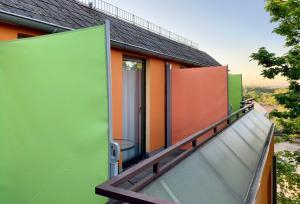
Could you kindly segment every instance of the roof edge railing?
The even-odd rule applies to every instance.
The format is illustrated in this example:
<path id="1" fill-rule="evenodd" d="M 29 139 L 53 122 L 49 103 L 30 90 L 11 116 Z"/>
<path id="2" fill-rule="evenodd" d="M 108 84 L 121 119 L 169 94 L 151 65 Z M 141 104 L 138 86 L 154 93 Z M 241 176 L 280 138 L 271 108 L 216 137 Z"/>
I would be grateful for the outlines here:
<path id="1" fill-rule="evenodd" d="M 240 102 L 240 108 L 242 108 L 249 104 L 252 104 L 254 102 L 254 98 L 248 98 Z"/>
<path id="2" fill-rule="evenodd" d="M 168 30 L 149 21 L 135 15 L 122 9 L 104 1 L 100 0 L 75 0 L 89 7 L 94 9 L 105 13 L 116 18 L 123 20 L 130 23 L 147 30 L 167 38 L 176 42 L 184 44 L 193 48 L 198 49 L 199 45 L 197 43 L 177 34 L 174 33 Z"/>
<path id="3" fill-rule="evenodd" d="M 120 203 L 121 200 L 123 202 L 145 204 L 143 203 L 151 204 L 174 204 L 174 202 L 167 201 L 152 197 L 137 192 L 139 191 L 166 172 L 193 153 L 201 146 L 216 136 L 225 129 L 231 125 L 250 111 L 254 108 L 254 103 L 251 103 L 239 110 L 217 122 L 206 128 L 192 135 L 173 145 L 159 153 L 149 158 L 118 175 L 114 177 L 110 180 L 96 187 L 95 190 L 96 194 L 104 196 L 117 200 L 110 203 Z M 130 188 L 126 189 L 121 188 L 120 186 L 134 177 L 147 170 L 152 168 L 152 173 L 141 180 Z M 160 167 L 160 162 L 165 158 L 169 156 L 174 153 L 181 148 L 190 144 L 190 147 L 182 153 L 166 164 Z M 204 134 L 209 133 L 210 131 L 213 135 L 204 137 Z"/>

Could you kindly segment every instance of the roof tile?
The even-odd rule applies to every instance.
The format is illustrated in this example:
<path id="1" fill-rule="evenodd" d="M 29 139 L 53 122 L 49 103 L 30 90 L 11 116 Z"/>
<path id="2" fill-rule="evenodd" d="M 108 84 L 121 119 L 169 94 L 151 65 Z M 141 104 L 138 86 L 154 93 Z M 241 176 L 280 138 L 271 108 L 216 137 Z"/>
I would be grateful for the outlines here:
<path id="1" fill-rule="evenodd" d="M 0 0 L 0 9 L 12 13 L 48 22 L 54 24 L 75 29 L 97 25 L 104 23 L 106 19 L 111 20 L 111 37 L 112 41 L 128 44 L 134 47 L 140 47 L 154 53 L 158 53 L 162 56 L 169 56 L 183 62 L 192 64 L 196 66 L 216 66 L 220 65 L 214 58 L 202 51 L 174 41 L 129 23 L 113 17 L 99 11 L 90 8 L 74 0 Z"/>

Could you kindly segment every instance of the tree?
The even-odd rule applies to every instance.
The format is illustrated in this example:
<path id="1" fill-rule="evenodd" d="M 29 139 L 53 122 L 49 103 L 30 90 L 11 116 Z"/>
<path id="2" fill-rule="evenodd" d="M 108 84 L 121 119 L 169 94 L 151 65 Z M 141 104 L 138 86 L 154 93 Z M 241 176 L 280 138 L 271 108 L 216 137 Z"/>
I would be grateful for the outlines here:
<path id="1" fill-rule="evenodd" d="M 273 53 L 268 51 L 265 47 L 260 48 L 256 53 L 251 54 L 250 58 L 258 62 L 262 67 L 261 75 L 267 78 L 272 79 L 279 75 L 286 77 L 290 84 L 287 92 L 275 94 L 275 98 L 279 104 L 284 106 L 286 110 L 285 112 L 274 111 L 272 115 L 278 118 L 285 131 L 288 135 L 299 134 L 300 124 L 300 83 L 299 85 L 300 74 L 300 0 L 267 0 L 265 8 L 268 13 L 269 11 L 271 18 L 271 22 L 277 23 L 277 27 L 272 32 L 285 37 L 285 46 L 289 49 L 287 53 L 281 56 L 277 56 Z M 277 181 L 280 187 L 277 197 L 277 201 L 282 204 L 299 203 L 300 193 L 299 195 L 300 177 L 296 172 L 296 168 L 299 164 L 300 160 L 299 152 L 294 153 L 286 152 L 277 154 L 278 159 L 277 164 L 278 167 L 277 172 L 278 174 Z M 293 192 L 297 192 L 294 195 Z"/>
<path id="2" fill-rule="evenodd" d="M 261 47 L 256 53 L 251 54 L 250 59 L 258 62 L 259 65 L 263 67 L 261 74 L 263 77 L 271 79 L 279 75 L 286 77 L 290 84 L 287 92 L 285 93 L 276 94 L 275 97 L 279 104 L 284 106 L 287 111 L 281 112 L 275 111 L 271 114 L 279 118 L 294 120 L 297 122 L 299 121 L 298 117 L 300 117 L 300 86 L 299 82 L 300 76 L 300 6 L 300 0 L 267 0 L 265 8 L 268 13 L 269 11 L 271 18 L 271 22 L 275 22 L 279 25 L 272 32 L 285 37 L 285 46 L 289 49 L 287 53 L 281 56 L 277 56 L 273 53 L 268 51 L 265 47 Z"/>

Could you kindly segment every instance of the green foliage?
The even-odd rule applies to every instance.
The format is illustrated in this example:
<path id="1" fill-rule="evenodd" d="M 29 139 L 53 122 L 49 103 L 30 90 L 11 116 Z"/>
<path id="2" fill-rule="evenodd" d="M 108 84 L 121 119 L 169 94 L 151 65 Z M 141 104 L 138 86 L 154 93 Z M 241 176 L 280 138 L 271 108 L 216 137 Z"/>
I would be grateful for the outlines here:
<path id="1" fill-rule="evenodd" d="M 300 202 L 299 200 L 295 200 L 285 197 L 283 193 L 279 193 L 277 202 L 280 204 L 299 204 Z"/>
<path id="2" fill-rule="evenodd" d="M 277 22 L 279 25 L 273 31 L 279 35 L 287 37 L 286 38 L 286 44 L 287 46 L 291 46 L 299 44 L 300 40 L 300 32 L 299 34 L 300 26 L 299 20 L 300 16 L 300 1 L 298 0 L 267 0 L 266 6 L 266 10 L 270 13 L 271 18 L 271 22 Z"/>
<path id="3" fill-rule="evenodd" d="M 250 57 L 254 60 L 258 62 L 259 65 L 263 67 L 263 69 L 261 75 L 267 78 L 272 79 L 279 74 L 285 77 L 292 82 L 293 82 L 294 85 L 298 85 L 298 90 L 300 85 L 296 82 L 298 81 L 300 77 L 300 46 L 298 45 L 290 49 L 285 55 L 281 56 L 277 56 L 273 53 L 269 52 L 265 47 L 261 47 L 258 51 L 257 53 L 253 53 Z"/>
<path id="4" fill-rule="evenodd" d="M 299 195 L 300 187 L 300 176 L 296 171 L 297 167 L 300 163 L 300 152 L 295 152 L 286 151 L 282 152 L 278 152 L 276 156 L 277 156 L 277 184 L 278 188 L 277 199 L 278 203 L 283 204 L 299 204 L 300 202 L 300 193 Z"/>
<path id="5" fill-rule="evenodd" d="M 294 119 L 287 119 L 279 118 L 278 120 L 279 122 L 282 126 L 285 131 L 286 134 L 300 134 L 300 116 Z"/>
<path id="6" fill-rule="evenodd" d="M 294 143 L 297 137 L 297 135 L 295 134 L 291 135 L 293 134 L 284 134 L 280 136 L 275 136 L 275 143 L 281 143 L 285 142 Z"/>
<path id="7" fill-rule="evenodd" d="M 274 116 L 281 118 L 290 118 L 294 119 L 300 116 L 300 88 L 299 84 L 292 82 L 291 83 L 289 89 L 286 93 L 283 93 L 275 94 L 275 97 L 279 104 L 284 106 L 284 107 L 290 111 L 286 112 L 288 111 L 283 112 L 275 111 L 273 113 Z"/>
<path id="8" fill-rule="evenodd" d="M 289 117 L 294 118 L 300 115 L 300 86 L 298 82 L 300 78 L 300 47 L 296 45 L 297 49 L 297 52 L 292 52 L 296 49 L 291 49 L 288 54 L 280 57 L 276 57 L 274 53 L 270 53 L 264 48 L 260 48 L 258 52 L 251 55 L 252 60 L 256 60 L 263 68 L 261 75 L 267 78 L 272 79 L 277 75 L 281 75 L 287 78 L 290 82 L 289 91 L 285 93 L 276 94 L 275 97 L 279 104 L 283 105 L 288 111 L 283 113 L 275 112 L 277 117 L 282 117 L 287 118 Z M 289 54 L 293 53 L 293 55 Z"/>
<path id="9" fill-rule="evenodd" d="M 260 48 L 256 53 L 251 54 L 250 58 L 258 62 L 258 65 L 262 66 L 262 70 L 261 75 L 266 78 L 273 79 L 279 75 L 286 77 L 290 84 L 289 88 L 287 92 L 279 93 L 275 94 L 274 96 L 279 105 L 282 105 L 285 109 L 284 111 L 274 110 L 271 115 L 278 118 L 282 118 L 281 123 L 286 132 L 291 133 L 298 132 L 300 124 L 298 118 L 300 115 L 300 87 L 299 83 L 300 77 L 300 44 L 299 46 L 300 38 L 300 0 L 266 0 L 266 11 L 271 15 L 271 22 L 276 22 L 277 26 L 274 30 L 274 32 L 286 38 L 286 46 L 289 47 L 289 51 L 285 55 L 279 56 L 269 51 L 264 47 Z"/>

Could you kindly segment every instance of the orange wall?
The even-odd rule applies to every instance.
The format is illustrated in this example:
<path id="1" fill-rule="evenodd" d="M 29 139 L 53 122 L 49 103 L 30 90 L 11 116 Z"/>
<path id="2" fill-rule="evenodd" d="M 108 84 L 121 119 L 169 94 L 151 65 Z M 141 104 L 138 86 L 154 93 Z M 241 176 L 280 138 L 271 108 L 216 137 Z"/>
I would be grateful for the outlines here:
<path id="1" fill-rule="evenodd" d="M 27 28 L 3 23 L 0 22 L 0 40 L 12 40 L 17 39 L 18 33 L 35 36 L 45 34 L 45 32 L 39 31 L 32 29 Z"/>
<path id="2" fill-rule="evenodd" d="M 121 50 L 111 49 L 112 85 L 112 109 L 113 119 L 112 117 L 113 125 L 113 138 L 118 139 L 122 138 L 123 123 L 122 118 L 123 109 L 122 111 L 122 61 L 124 55 L 146 59 L 146 152 L 152 152 L 164 147 L 165 143 L 165 61 L 157 59 L 134 54 L 120 51 Z"/>
<path id="3" fill-rule="evenodd" d="M 190 135 L 199 131 L 227 116 L 228 107 L 227 80 L 227 67 L 215 67 L 213 68 L 196 68 L 176 69 L 172 69 L 172 140 L 172 144 L 174 144 Z"/>
<path id="4" fill-rule="evenodd" d="M 171 63 L 172 67 L 172 69 L 180 69 L 182 66 L 179 64 L 175 63 Z"/>
<path id="5" fill-rule="evenodd" d="M 122 65 L 123 53 L 119 51 L 112 49 L 111 52 L 111 60 L 112 80 L 112 123 L 113 129 L 112 134 L 114 139 L 121 139 L 122 137 L 123 124 L 122 120 L 123 116 L 122 105 Z"/>
<path id="6" fill-rule="evenodd" d="M 147 139 L 147 144 L 146 144 L 148 152 L 152 152 L 161 148 L 165 147 L 165 62 L 162 60 L 151 58 L 147 59 L 146 78 L 147 90 L 147 109 L 146 116 L 148 120 L 146 129 L 147 133 L 146 135 Z"/>
<path id="7" fill-rule="evenodd" d="M 267 160 L 264 169 L 263 174 L 261 180 L 260 186 L 256 197 L 256 204 L 271 204 L 272 202 L 272 163 L 274 151 L 274 139 L 273 137 L 268 154 Z"/>

